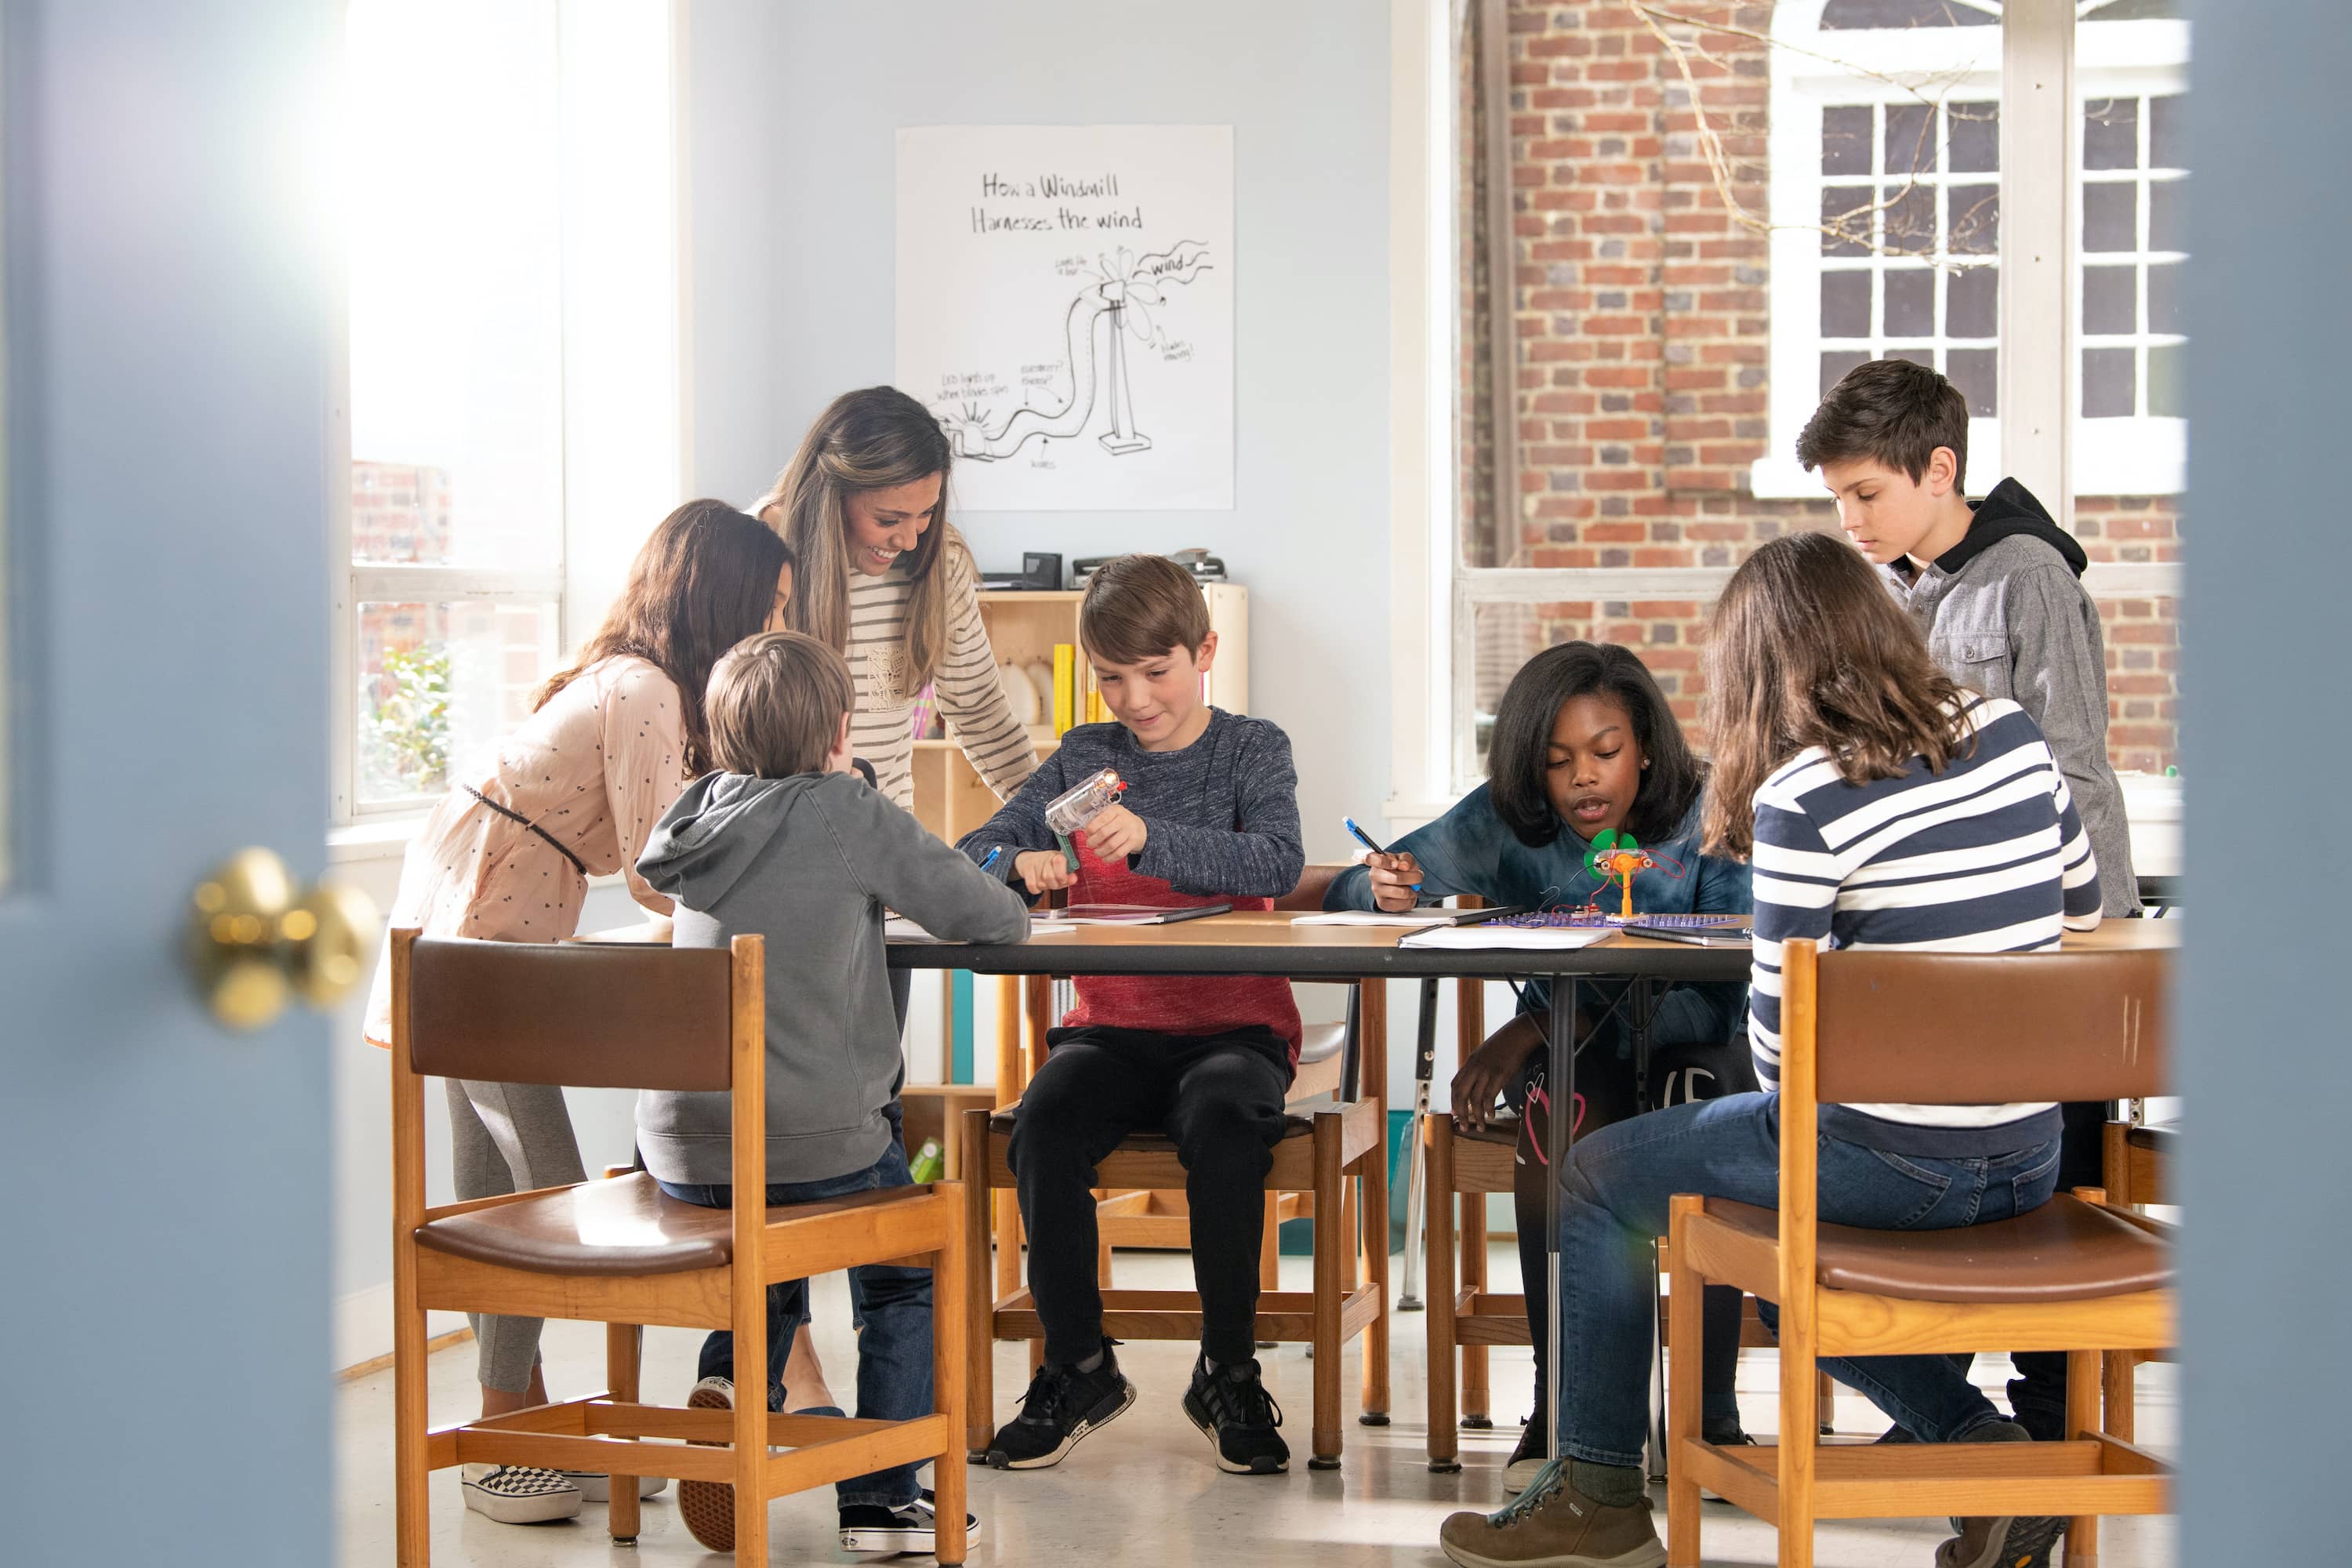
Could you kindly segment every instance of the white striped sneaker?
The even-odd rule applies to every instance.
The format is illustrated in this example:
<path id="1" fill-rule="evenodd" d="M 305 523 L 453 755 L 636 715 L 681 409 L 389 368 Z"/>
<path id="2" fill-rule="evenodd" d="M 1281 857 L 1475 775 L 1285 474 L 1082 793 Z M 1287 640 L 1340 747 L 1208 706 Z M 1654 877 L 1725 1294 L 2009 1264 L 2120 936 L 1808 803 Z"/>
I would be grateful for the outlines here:
<path id="1" fill-rule="evenodd" d="M 561 1473 L 540 1468 L 468 1464 L 463 1467 L 463 1492 L 467 1508 L 499 1522 L 514 1524 L 544 1522 L 570 1519 L 579 1514 L 584 1500 L 581 1489 Z"/>

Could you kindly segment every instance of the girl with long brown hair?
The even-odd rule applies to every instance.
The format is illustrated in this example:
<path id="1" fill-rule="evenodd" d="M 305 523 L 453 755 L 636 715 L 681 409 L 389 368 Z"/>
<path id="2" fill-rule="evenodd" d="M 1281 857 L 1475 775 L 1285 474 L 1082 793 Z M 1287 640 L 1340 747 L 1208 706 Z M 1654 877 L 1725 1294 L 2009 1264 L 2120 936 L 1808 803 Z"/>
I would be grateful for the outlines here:
<path id="1" fill-rule="evenodd" d="M 389 924 L 434 935 L 553 942 L 574 933 L 590 877 L 621 872 L 639 905 L 666 915 L 671 903 L 640 878 L 635 862 L 653 827 L 688 778 L 709 767 L 703 697 L 713 665 L 739 640 L 781 625 L 793 577 L 788 546 L 761 522 L 720 500 L 695 500 L 677 508 L 656 527 L 635 558 L 624 590 L 572 662 L 535 690 L 531 716 L 444 798 L 410 845 Z M 585 1174 L 560 1088 L 454 1080 L 447 1084 L 457 1194 L 462 1200 L 583 1181 Z M 467 1466 L 464 1490 L 468 1507 L 506 1523 L 570 1517 L 604 1479 L 518 1467 Z M 539 1319 L 474 1317 L 485 1415 L 547 1402 L 538 1361 Z M 380 962 L 367 1015 L 366 1037 L 382 1046 L 390 1038 L 389 966 Z"/>
<path id="2" fill-rule="evenodd" d="M 1440 1542 L 1456 1561 L 1663 1562 L 1642 1469 L 1654 1304 L 1646 1245 L 1666 1231 L 1670 1196 L 1692 1193 L 1777 1208 L 1781 951 L 1794 939 L 1841 947 L 2021 952 L 2055 949 L 2063 930 L 2098 922 L 2098 873 L 2084 829 L 2045 739 L 2016 703 L 1964 691 L 1937 673 L 1919 634 L 1853 549 L 1810 533 L 1770 542 L 1737 571 L 1715 609 L 1706 652 L 1714 758 L 1708 847 L 1751 859 L 1756 917 L 1748 1034 L 1763 1092 L 1682 1104 L 1603 1128 L 1576 1144 L 1560 1180 L 1560 1299 L 1559 1453 L 1509 1509 L 1446 1520 Z M 1943 1229 L 2010 1218 L 2045 1203 L 2057 1184 L 2060 1108 L 2044 1103 L 1958 1106 L 1881 1104 L 1822 1107 L 1817 1203 L 1822 1222 L 1885 1230 Z M 2029 1441 L 2025 1427 L 2000 1415 L 1948 1356 L 1919 1355 L 1823 1360 L 1822 1364 L 1922 1442 Z M 2042 1562 L 2063 1519 L 1962 1518 L 1935 1561 L 1956 1565 Z"/>

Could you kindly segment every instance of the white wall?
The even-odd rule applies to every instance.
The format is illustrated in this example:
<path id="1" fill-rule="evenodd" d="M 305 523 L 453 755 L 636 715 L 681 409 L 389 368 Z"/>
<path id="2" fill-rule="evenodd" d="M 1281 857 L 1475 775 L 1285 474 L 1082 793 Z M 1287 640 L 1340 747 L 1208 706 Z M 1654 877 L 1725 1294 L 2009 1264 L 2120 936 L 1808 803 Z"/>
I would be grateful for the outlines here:
<path id="1" fill-rule="evenodd" d="M 981 5 L 926 0 L 861 5 L 695 0 L 684 48 L 690 307 L 688 487 L 746 501 L 773 479 L 814 416 L 840 391 L 890 380 L 894 363 L 894 132 L 902 125 L 980 123 L 1225 122 L 1234 126 L 1237 430 L 1235 508 L 1230 512 L 967 513 L 955 518 L 984 566 L 1016 565 L 1024 548 L 1079 555 L 1204 545 L 1221 555 L 1252 595 L 1251 709 L 1287 730 L 1297 753 L 1308 858 L 1342 858 L 1341 814 L 1372 821 L 1387 794 L 1389 8 L 1365 0 L 1204 0 L 1179 8 L 1015 0 Z"/>

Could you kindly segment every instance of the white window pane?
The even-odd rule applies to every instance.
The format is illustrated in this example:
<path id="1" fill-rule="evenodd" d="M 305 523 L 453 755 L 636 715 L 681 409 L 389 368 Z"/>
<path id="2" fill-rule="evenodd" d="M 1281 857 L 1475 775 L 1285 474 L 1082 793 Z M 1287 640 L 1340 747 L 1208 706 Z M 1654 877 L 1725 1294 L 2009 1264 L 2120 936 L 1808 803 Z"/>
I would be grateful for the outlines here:
<path id="1" fill-rule="evenodd" d="M 1824 30 L 1998 26 L 1999 16 L 1951 0 L 1829 0 L 1822 10 L 1820 26 Z"/>
<path id="2" fill-rule="evenodd" d="M 1947 274 L 1946 336 L 1954 339 L 1991 339 L 1998 334 L 1998 268 L 1970 267 Z"/>
<path id="3" fill-rule="evenodd" d="M 2152 183 L 2149 188 L 2149 249 L 2156 251 L 2180 251 L 2186 248 L 2185 205 L 2188 194 L 2187 181 L 2175 179 Z"/>
<path id="4" fill-rule="evenodd" d="M 1996 184 L 1958 184 L 1946 187 L 1948 247 L 1953 255 L 1994 255 L 1999 247 L 2000 190 Z"/>
<path id="5" fill-rule="evenodd" d="M 1999 170 L 1999 103 L 1991 101 L 1947 104 L 1948 142 L 1947 168 L 1954 173 L 1988 173 Z"/>
<path id="6" fill-rule="evenodd" d="M 1935 333 L 1935 299 L 1937 273 L 1927 268 L 1911 267 L 1889 269 L 1885 275 L 1884 314 L 1884 334 L 1890 337 L 1918 338 L 1931 336 Z"/>
<path id="7" fill-rule="evenodd" d="M 1864 339 L 1871 336 L 1871 271 L 1859 269 L 1824 271 L 1821 278 L 1821 335 L 1825 339 Z"/>
<path id="8" fill-rule="evenodd" d="M 1998 415 L 1998 350 L 1989 349 L 1953 349 L 1947 352 L 1944 373 L 1966 399 L 1971 417 L 1989 418 Z"/>
<path id="9" fill-rule="evenodd" d="M 355 531 L 354 557 L 489 566 L 547 565 L 560 560 L 562 482 L 560 181 L 555 7 L 545 0 L 468 0 L 465 5 L 358 0 L 349 8 L 348 55 L 352 455 L 356 462 L 436 472 L 446 521 L 410 554 L 370 555 L 371 539 Z"/>
<path id="10" fill-rule="evenodd" d="M 2138 185 L 2130 182 L 2085 184 L 2083 192 L 2083 248 L 2085 253 L 2114 253 L 2137 250 L 2137 226 Z"/>
<path id="11" fill-rule="evenodd" d="M 1823 110 L 1821 171 L 1823 175 L 1868 175 L 1873 172 L 1872 149 L 1874 110 L 1868 105 L 1830 106 Z"/>
<path id="12" fill-rule="evenodd" d="M 357 605 L 358 671 L 356 758 L 360 805 L 378 807 L 432 798 L 479 768 L 499 738 L 529 717 L 530 692 L 554 668 L 557 615 L 553 603 L 470 600 L 436 603 L 364 602 Z"/>
<path id="13" fill-rule="evenodd" d="M 2158 333 L 2181 333 L 2187 329 L 2182 304 L 2182 289 L 2185 279 L 2185 266 L 2180 263 L 2156 262 L 2147 268 L 2147 331 Z"/>
<path id="14" fill-rule="evenodd" d="M 2088 170 L 2122 170 L 2138 167 L 2138 101 L 2133 99 L 2111 99 L 2086 101 L 2084 111 L 2083 168 Z"/>
<path id="15" fill-rule="evenodd" d="M 2130 266 L 2093 266 L 2083 268 L 2082 332 L 2092 335 L 2129 335 L 2137 331 L 2137 268 Z"/>
<path id="16" fill-rule="evenodd" d="M 2087 348 L 2082 351 L 2082 412 L 2084 418 L 2130 417 L 2136 412 L 2136 351 L 2130 348 Z"/>

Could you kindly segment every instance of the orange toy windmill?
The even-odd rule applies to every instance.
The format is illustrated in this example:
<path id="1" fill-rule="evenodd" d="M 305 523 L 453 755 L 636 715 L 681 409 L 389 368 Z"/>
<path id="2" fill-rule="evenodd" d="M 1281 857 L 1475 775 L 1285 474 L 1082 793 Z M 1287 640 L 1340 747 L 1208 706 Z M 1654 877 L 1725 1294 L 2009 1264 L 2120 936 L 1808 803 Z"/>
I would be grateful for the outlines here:
<path id="1" fill-rule="evenodd" d="M 1633 918 L 1632 881 L 1639 871 L 1656 868 L 1657 862 L 1646 852 L 1642 850 L 1632 834 L 1622 834 L 1613 829 L 1605 829 L 1591 841 L 1584 859 L 1585 870 L 1601 879 L 1604 884 L 1613 881 L 1621 885 L 1622 918 Z"/>

